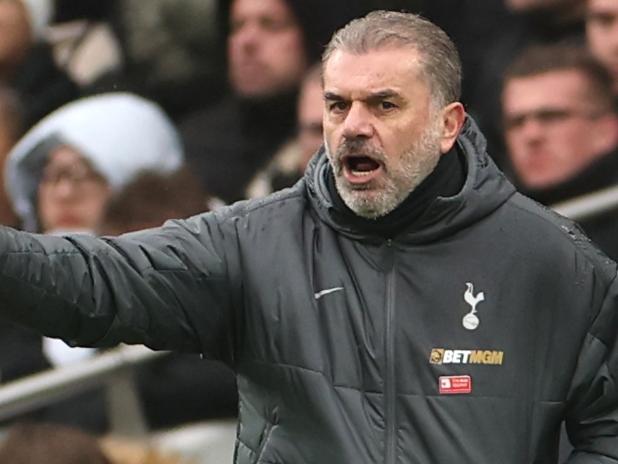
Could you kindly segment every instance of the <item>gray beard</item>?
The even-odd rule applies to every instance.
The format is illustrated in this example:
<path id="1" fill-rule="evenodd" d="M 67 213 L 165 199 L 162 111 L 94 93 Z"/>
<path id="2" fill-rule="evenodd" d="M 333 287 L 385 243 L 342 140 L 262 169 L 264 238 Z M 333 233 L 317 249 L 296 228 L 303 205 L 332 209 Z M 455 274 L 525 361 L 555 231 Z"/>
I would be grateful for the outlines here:
<path id="1" fill-rule="evenodd" d="M 440 148 L 441 128 L 436 122 L 426 128 L 419 138 L 400 156 L 400 166 L 391 166 L 388 162 L 388 157 L 385 153 L 375 151 L 365 145 L 362 151 L 371 154 L 374 159 L 383 161 L 384 171 L 383 181 L 376 191 L 370 192 L 365 189 L 350 186 L 342 174 L 343 168 L 340 161 L 343 155 L 348 153 L 349 149 L 345 143 L 340 146 L 334 157 L 327 143 L 325 143 L 326 152 L 334 171 L 336 188 L 344 203 L 359 216 L 369 219 L 377 219 L 384 216 L 392 211 L 404 201 L 409 195 L 436 167 L 441 156 Z M 355 143 L 357 148 L 360 143 Z"/>

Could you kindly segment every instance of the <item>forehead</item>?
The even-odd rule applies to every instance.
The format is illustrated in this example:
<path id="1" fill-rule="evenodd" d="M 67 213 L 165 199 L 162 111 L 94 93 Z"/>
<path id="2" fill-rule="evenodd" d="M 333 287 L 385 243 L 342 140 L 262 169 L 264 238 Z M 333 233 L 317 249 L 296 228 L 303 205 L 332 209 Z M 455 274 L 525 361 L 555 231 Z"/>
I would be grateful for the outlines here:
<path id="1" fill-rule="evenodd" d="M 428 92 L 428 86 L 421 77 L 421 65 L 419 53 L 413 47 L 398 47 L 373 50 L 360 54 L 353 53 L 342 50 L 335 51 L 324 65 L 324 90 L 341 94 L 356 94 L 360 96 L 388 88 L 404 95 L 421 91 Z"/>
<path id="2" fill-rule="evenodd" d="M 587 9 L 589 13 L 600 13 L 618 15 L 618 0 L 587 0 Z"/>
<path id="3" fill-rule="evenodd" d="M 250 17 L 258 17 L 284 19 L 293 19 L 293 14 L 285 0 L 234 0 L 231 7 L 231 12 L 230 16 L 232 20 Z"/>
<path id="4" fill-rule="evenodd" d="M 75 149 L 67 145 L 59 145 L 51 150 L 48 156 L 46 166 L 61 166 L 77 164 L 88 164 L 86 159 Z"/>
<path id="5" fill-rule="evenodd" d="M 585 75 L 576 70 L 559 70 L 536 75 L 509 79 L 504 88 L 503 101 L 505 111 L 517 111 L 543 107 L 569 107 L 580 106 L 591 100 L 588 96 L 589 83 Z"/>

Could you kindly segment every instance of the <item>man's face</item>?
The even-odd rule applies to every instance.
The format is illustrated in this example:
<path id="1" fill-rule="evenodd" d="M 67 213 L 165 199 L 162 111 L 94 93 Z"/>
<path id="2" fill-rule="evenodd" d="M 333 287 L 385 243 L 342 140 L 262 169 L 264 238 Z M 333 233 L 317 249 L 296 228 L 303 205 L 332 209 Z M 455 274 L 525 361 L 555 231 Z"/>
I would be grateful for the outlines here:
<path id="1" fill-rule="evenodd" d="M 586 30 L 588 46 L 593 55 L 609 70 L 614 79 L 614 92 L 618 94 L 618 0 L 588 0 L 587 5 L 587 11 Z"/>
<path id="2" fill-rule="evenodd" d="M 419 73 L 418 53 L 411 47 L 381 49 L 358 55 L 339 50 L 333 53 L 324 68 L 324 135 L 328 157 L 333 167 L 338 190 L 345 203 L 360 216 L 374 218 L 382 216 L 393 210 L 435 167 L 441 154 L 442 120 L 432 111 L 430 89 Z"/>
<path id="3" fill-rule="evenodd" d="M 592 102 L 588 80 L 577 70 L 557 70 L 533 76 L 510 79 L 505 86 L 502 98 L 506 140 L 512 165 L 523 186 L 533 189 L 541 189 L 551 187 L 564 181 L 569 180 L 610 147 L 603 145 L 609 142 L 608 133 L 612 126 L 608 121 L 609 115 Z M 615 140 L 615 135 L 610 139 Z"/>
<path id="4" fill-rule="evenodd" d="M 324 107 L 321 82 L 317 79 L 311 79 L 304 82 L 300 91 L 298 106 L 298 138 L 301 150 L 301 166 L 303 171 L 311 157 L 319 148 L 322 144 L 323 140 L 322 120 Z"/>
<path id="5" fill-rule="evenodd" d="M 293 88 L 300 82 L 307 66 L 307 61 L 303 44 L 303 34 L 286 2 L 282 0 L 234 0 L 231 9 L 231 30 L 228 40 L 229 77 L 233 88 L 237 94 L 247 97 L 266 97 L 278 94 Z"/>

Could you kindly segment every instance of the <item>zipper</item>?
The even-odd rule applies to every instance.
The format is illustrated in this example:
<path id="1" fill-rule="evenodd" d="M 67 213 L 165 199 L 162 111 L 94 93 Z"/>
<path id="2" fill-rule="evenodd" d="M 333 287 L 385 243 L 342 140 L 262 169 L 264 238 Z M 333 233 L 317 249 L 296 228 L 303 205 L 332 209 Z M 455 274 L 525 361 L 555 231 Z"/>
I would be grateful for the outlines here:
<path id="1" fill-rule="evenodd" d="M 395 358 L 395 338 L 394 334 L 395 324 L 395 273 L 394 252 L 393 254 L 393 261 L 387 274 L 386 324 L 385 325 L 385 362 L 386 366 L 385 389 L 385 464 L 394 464 L 396 459 L 396 407 Z M 386 244 L 389 249 L 392 248 L 392 241 L 388 240 Z"/>

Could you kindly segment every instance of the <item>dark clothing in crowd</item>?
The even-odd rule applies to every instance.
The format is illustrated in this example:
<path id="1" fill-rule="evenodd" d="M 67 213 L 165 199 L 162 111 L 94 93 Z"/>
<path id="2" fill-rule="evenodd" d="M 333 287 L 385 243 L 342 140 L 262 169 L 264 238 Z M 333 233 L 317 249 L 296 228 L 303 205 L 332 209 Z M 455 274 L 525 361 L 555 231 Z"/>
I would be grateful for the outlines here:
<path id="1" fill-rule="evenodd" d="M 475 103 L 483 95 L 475 95 L 477 82 L 481 77 L 488 47 L 502 36 L 511 19 L 502 1 L 454 0 L 423 0 L 418 12 L 442 28 L 456 44 L 461 58 L 463 70 L 462 91 L 462 101 L 467 107 L 469 102 Z"/>
<path id="2" fill-rule="evenodd" d="M 618 149 L 598 159 L 570 180 L 559 184 L 553 187 L 540 190 L 522 190 L 529 196 L 546 205 L 551 205 L 600 190 L 618 185 Z M 617 207 L 599 215 L 579 222 L 589 238 L 593 240 L 606 253 L 614 260 L 618 260 L 618 212 Z"/>
<path id="3" fill-rule="evenodd" d="M 230 96 L 213 107 L 192 115 L 182 122 L 180 127 L 188 163 L 202 183 L 203 188 L 216 197 L 227 203 L 246 198 L 245 189 L 258 170 L 266 165 L 277 150 L 290 138 L 294 135 L 296 126 L 296 93 L 289 93 L 268 100 L 250 101 Z"/>
<path id="4" fill-rule="evenodd" d="M 54 22 L 65 22 L 85 19 L 95 21 L 107 20 L 117 5 L 119 0 L 54 0 Z"/>
<path id="5" fill-rule="evenodd" d="M 32 330 L 13 323 L 4 319 L 0 319 L 0 383 L 4 384 L 38 372 L 52 368 L 50 361 L 43 354 L 41 335 Z M 103 388 L 97 387 L 63 400 L 57 401 L 50 405 L 42 407 L 21 415 L 11 420 L 24 420 L 57 424 L 74 427 L 94 433 L 105 433 L 108 429 L 108 422 L 105 412 L 105 398 Z"/>
<path id="6" fill-rule="evenodd" d="M 156 229 L 114 238 L 40 236 L 0 229 L 0 308 L 8 316 L 76 344 L 103 346 L 120 342 L 143 343 L 154 348 L 196 352 L 222 360 L 236 370 L 240 402 L 236 462 L 305 462 L 326 464 L 392 462 L 504 464 L 530 462 L 556 462 L 560 421 L 566 418 L 568 432 L 578 451 L 566 462 L 576 464 L 618 459 L 616 369 L 618 365 L 618 326 L 616 266 L 582 235 L 576 226 L 518 193 L 486 155 L 484 138 L 468 120 L 456 148 L 465 161 L 465 180 L 457 195 L 445 197 L 452 189 L 451 180 L 427 178 L 429 196 L 416 199 L 425 204 L 390 240 L 379 226 L 351 223 L 349 214 L 337 206 L 327 182 L 333 171 L 323 152 L 311 162 L 303 181 L 266 199 L 244 202 Z M 83 285 L 73 285 L 77 275 Z"/>
<path id="7" fill-rule="evenodd" d="M 61 106 L 79 97 L 80 92 L 78 87 L 65 72 L 56 65 L 50 46 L 44 43 L 37 43 L 32 47 L 27 56 L 11 77 L 8 83 L 18 92 L 23 106 L 23 123 L 24 129 L 29 128 L 45 116 Z"/>

